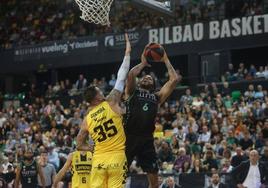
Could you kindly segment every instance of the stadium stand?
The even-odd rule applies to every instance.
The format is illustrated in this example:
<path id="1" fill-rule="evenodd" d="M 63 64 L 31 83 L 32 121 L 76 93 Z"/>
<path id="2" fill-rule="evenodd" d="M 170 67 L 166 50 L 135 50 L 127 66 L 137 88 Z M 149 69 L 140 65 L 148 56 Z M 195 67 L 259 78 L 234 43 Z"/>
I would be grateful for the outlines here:
<path id="1" fill-rule="evenodd" d="M 110 32 L 122 32 L 126 30 L 133 30 L 145 28 L 149 28 L 175 24 L 182 24 L 206 21 L 220 19 L 263 14 L 265 10 L 264 2 L 259 0 L 249 1 L 229 1 L 217 0 L 201 1 L 197 0 L 185 1 L 180 1 L 179 6 L 176 10 L 176 17 L 172 19 L 170 18 L 166 19 L 155 14 L 143 10 L 126 1 L 116 1 L 113 6 L 111 12 L 111 21 L 114 27 L 103 27 L 92 24 L 78 22 L 79 16 L 79 11 L 74 2 L 61 0 L 57 1 L 41 0 L 33 1 L 29 0 L 23 1 L 15 0 L 7 1 L 1 1 L 0 22 L 0 29 L 1 49 L 9 49 L 15 46 L 37 44 L 50 41 L 65 39 L 71 39 L 83 36 L 94 35 Z"/>
<path id="2" fill-rule="evenodd" d="M 185 94 L 167 102 L 159 110 L 156 122 L 155 139 L 155 146 L 159 157 L 160 173 L 166 174 L 179 173 L 209 173 L 215 169 L 222 173 L 230 172 L 233 165 L 238 147 L 241 147 L 244 159 L 247 159 L 248 151 L 254 148 L 260 152 L 263 160 L 267 160 L 267 152 L 264 152 L 268 146 L 268 103 L 267 90 L 260 85 L 256 87 L 249 85 L 248 90 L 239 92 L 237 97 L 233 90 L 228 90 L 226 86 L 220 89 L 215 86 L 207 86 L 202 92 L 198 93 L 192 94 L 190 89 L 187 89 Z M 58 171 L 64 163 L 64 157 L 75 148 L 75 137 L 79 129 L 79 125 L 87 110 L 87 105 L 85 101 L 77 100 L 70 96 L 67 102 L 62 103 L 61 96 L 67 92 L 79 95 L 77 87 L 75 91 L 64 89 L 64 82 L 60 82 L 53 86 L 49 86 L 44 96 L 39 94 L 33 87 L 27 96 L 30 100 L 22 106 L 18 107 L 15 103 L 9 103 L 0 111 L 1 155 L 2 164 L 8 158 L 9 163 L 15 167 L 20 160 L 21 151 L 29 144 L 35 149 L 37 157 L 40 147 L 50 148 L 60 154 L 51 158 L 50 161 Z M 109 89 L 108 83 L 103 80 L 94 79 L 90 84 Z M 134 161 L 131 172 L 141 174 L 143 173 Z M 110 79 L 109 83 L 113 83 Z"/>

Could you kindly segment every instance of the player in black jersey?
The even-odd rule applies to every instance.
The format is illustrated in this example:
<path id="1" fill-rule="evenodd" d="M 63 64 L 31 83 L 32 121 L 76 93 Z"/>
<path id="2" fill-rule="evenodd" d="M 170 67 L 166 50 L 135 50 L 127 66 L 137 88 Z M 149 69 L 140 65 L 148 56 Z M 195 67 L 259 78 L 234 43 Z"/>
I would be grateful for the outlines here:
<path id="1" fill-rule="evenodd" d="M 16 171 L 15 188 L 19 188 L 19 184 L 21 183 L 21 188 L 37 188 L 38 184 L 38 175 L 40 176 L 41 182 L 43 186 L 41 187 L 45 188 L 45 181 L 43 173 L 40 166 L 36 161 L 34 158 L 32 149 L 31 148 L 27 148 L 24 152 L 24 158 L 20 165 L 20 166 L 17 167 Z"/>
<path id="2" fill-rule="evenodd" d="M 179 81 L 179 77 L 171 64 L 168 57 L 166 53 L 164 55 L 162 60 L 165 64 L 167 68 L 169 76 L 169 80 L 165 84 L 157 93 L 155 90 L 155 86 L 154 79 L 150 75 L 146 75 L 141 78 L 139 82 L 138 87 L 136 87 L 136 78 L 140 73 L 146 66 L 150 66 L 146 61 L 145 57 L 143 52 L 141 59 L 142 62 L 134 67 L 129 73 L 127 82 L 126 87 L 126 99 L 127 97 L 126 106 L 125 133 L 126 133 L 126 153 L 129 167 L 132 162 L 134 157 L 136 156 L 139 164 L 142 168 L 147 174 L 150 186 L 150 188 L 158 188 L 158 168 L 156 154 L 154 146 L 154 141 L 153 134 L 155 127 L 155 119 L 157 114 L 158 106 L 162 104 L 170 95 L 176 86 L 177 82 Z"/>

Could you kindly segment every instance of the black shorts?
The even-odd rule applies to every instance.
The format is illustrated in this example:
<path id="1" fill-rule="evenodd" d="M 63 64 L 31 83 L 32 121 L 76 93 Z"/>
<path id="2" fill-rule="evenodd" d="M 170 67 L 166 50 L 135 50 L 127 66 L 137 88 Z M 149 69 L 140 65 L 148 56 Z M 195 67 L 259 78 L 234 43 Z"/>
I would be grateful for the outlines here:
<path id="1" fill-rule="evenodd" d="M 154 145 L 154 138 L 147 138 L 142 136 L 130 135 L 126 135 L 126 155 L 128 163 L 128 167 L 130 166 L 135 156 L 137 159 L 137 164 L 141 167 L 144 172 L 151 173 L 157 173 L 159 168 L 158 169 L 157 158 Z"/>

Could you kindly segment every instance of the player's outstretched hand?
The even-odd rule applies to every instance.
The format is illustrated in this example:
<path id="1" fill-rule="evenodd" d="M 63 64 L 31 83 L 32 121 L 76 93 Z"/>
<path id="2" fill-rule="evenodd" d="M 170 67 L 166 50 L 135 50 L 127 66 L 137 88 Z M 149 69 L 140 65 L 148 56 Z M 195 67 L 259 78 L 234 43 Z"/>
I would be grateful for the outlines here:
<path id="1" fill-rule="evenodd" d="M 126 57 L 128 55 L 130 55 L 131 49 L 131 45 L 129 40 L 128 35 L 129 34 L 125 33 L 126 46 L 125 53 Z"/>
<path id="2" fill-rule="evenodd" d="M 141 56 L 141 63 L 146 67 L 151 67 L 151 66 L 147 61 L 145 55 L 145 50 L 147 46 L 144 48 L 144 50 Z"/>
<path id="3" fill-rule="evenodd" d="M 167 54 L 163 46 L 162 47 L 164 51 L 164 54 L 161 60 L 161 62 L 167 63 L 165 62 L 169 61 Z"/>

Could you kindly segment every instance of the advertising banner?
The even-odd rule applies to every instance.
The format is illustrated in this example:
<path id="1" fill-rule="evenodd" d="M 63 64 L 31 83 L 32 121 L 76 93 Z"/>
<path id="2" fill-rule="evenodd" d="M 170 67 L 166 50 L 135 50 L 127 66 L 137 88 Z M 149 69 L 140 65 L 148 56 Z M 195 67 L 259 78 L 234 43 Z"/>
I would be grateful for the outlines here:
<path id="1" fill-rule="evenodd" d="M 209 21 L 210 22 L 199 23 L 184 25 L 176 25 L 167 27 L 138 30 L 128 32 L 132 47 L 132 51 L 131 56 L 132 60 L 138 60 L 144 48 L 144 46 L 151 42 L 161 43 L 171 57 L 181 55 L 196 54 L 226 50 L 258 47 L 263 46 L 268 46 L 268 14 L 264 14 L 239 18 Z M 49 64 L 49 68 L 60 68 L 74 66 L 79 66 L 93 64 L 103 64 L 108 63 L 121 62 L 124 54 L 125 44 L 124 33 L 117 33 L 91 37 L 84 37 L 71 40 L 55 41 L 37 45 L 23 46 L 0 53 L 1 63 L 5 64 L 6 68 L 5 71 L 14 70 L 14 66 L 24 64 L 23 70 L 34 70 L 40 65 Z"/>
<path id="2" fill-rule="evenodd" d="M 25 60 L 38 59 L 55 57 L 60 56 L 64 56 L 71 55 L 76 51 L 87 50 L 85 51 L 95 53 L 98 49 L 98 40 L 95 38 L 89 37 L 87 38 L 80 38 L 75 40 L 59 41 L 50 42 L 45 44 L 37 45 L 26 46 L 17 48 L 14 51 L 14 57 L 15 61 Z"/>
<path id="3" fill-rule="evenodd" d="M 197 42 L 207 40 L 223 39 L 240 37 L 268 33 L 268 14 L 263 15 L 259 15 L 239 18 L 235 18 L 230 20 L 212 21 L 204 23 L 196 23 L 191 25 L 177 26 L 167 27 L 163 28 L 149 29 L 148 34 L 149 42 L 153 42 L 163 44 L 163 45 L 168 44 L 175 44 Z"/>

